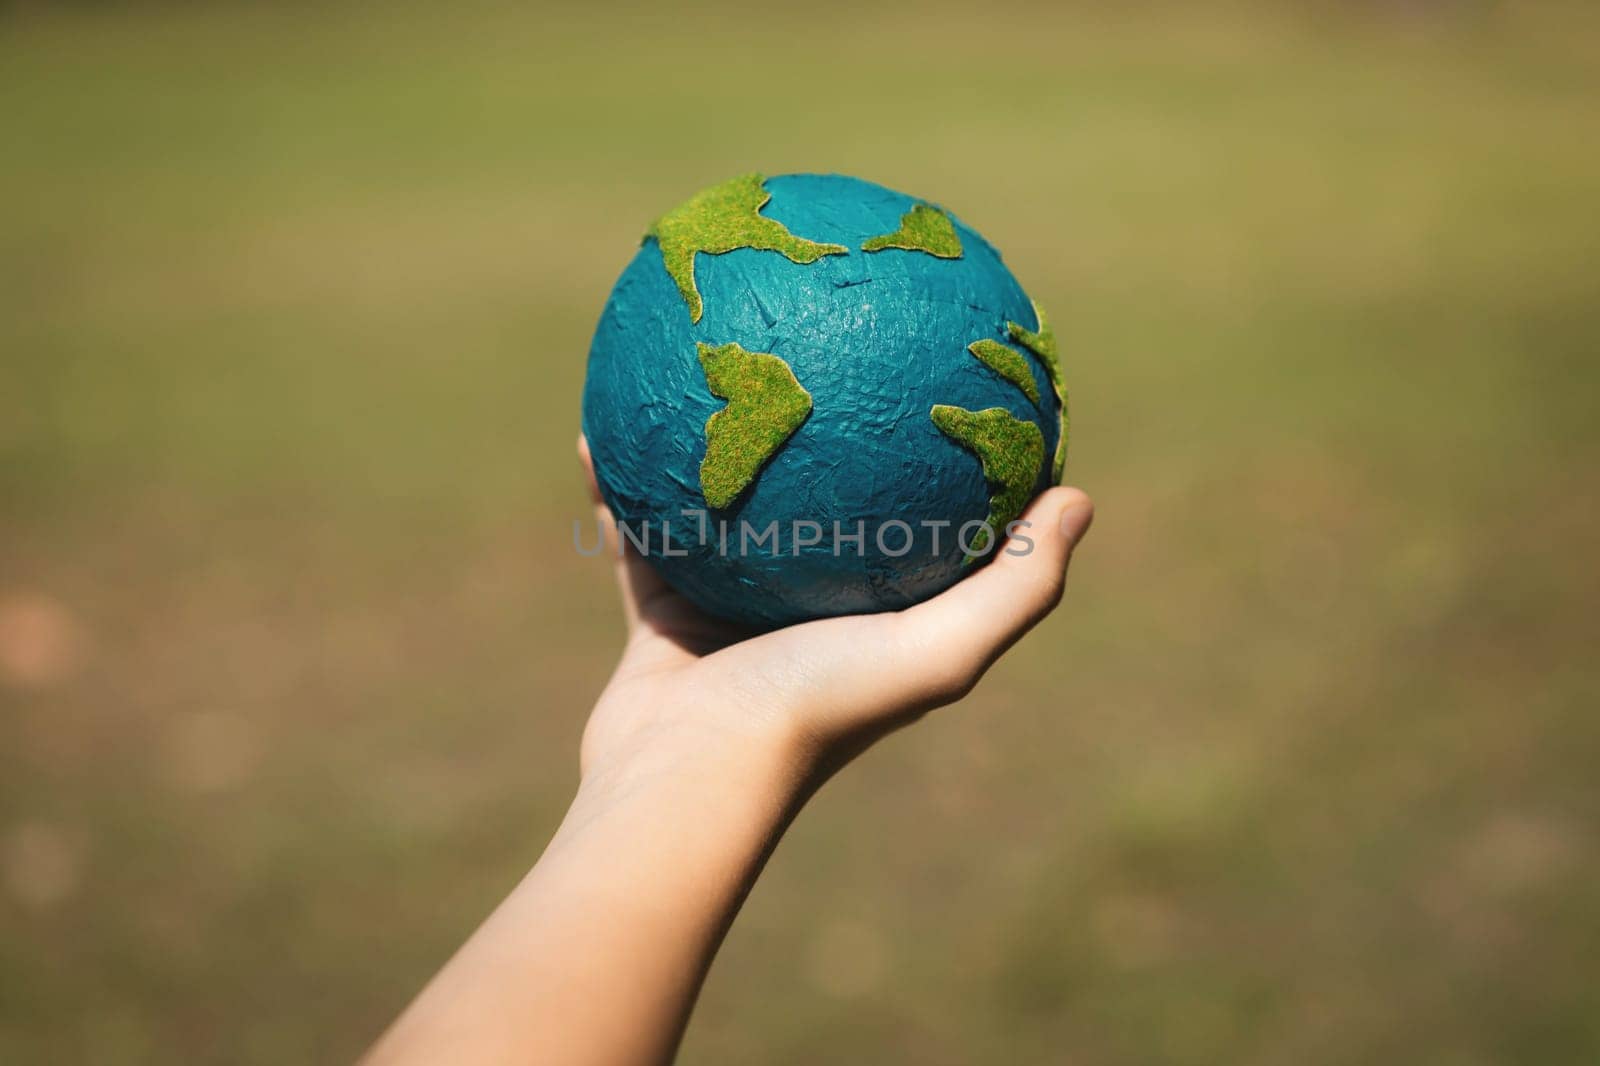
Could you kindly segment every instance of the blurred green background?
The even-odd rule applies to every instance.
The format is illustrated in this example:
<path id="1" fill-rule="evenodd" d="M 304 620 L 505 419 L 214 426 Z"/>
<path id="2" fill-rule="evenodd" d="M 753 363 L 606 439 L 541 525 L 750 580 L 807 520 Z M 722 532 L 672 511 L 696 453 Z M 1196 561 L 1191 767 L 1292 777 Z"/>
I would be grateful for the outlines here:
<path id="1" fill-rule="evenodd" d="M 269 1063 L 348 1060 L 373 1037 L 535 858 L 575 784 L 577 735 L 620 642 L 607 564 L 573 555 L 570 523 L 588 512 L 572 451 L 589 330 L 649 219 L 704 185 L 750 169 L 846 171 L 946 203 L 995 242 L 1062 332 L 1075 421 L 1069 473 L 1101 506 L 1061 611 L 997 668 L 973 698 L 877 748 L 828 787 L 795 826 L 728 939 L 683 1048 L 687 1063 L 1593 1063 L 1600 1056 L 1600 665 L 1596 388 L 1600 374 L 1600 12 L 1593 4 L 1367 3 L 1282 6 L 732 5 L 714 11 L 430 6 L 0 7 L 0 970 L 0 1062 Z"/>

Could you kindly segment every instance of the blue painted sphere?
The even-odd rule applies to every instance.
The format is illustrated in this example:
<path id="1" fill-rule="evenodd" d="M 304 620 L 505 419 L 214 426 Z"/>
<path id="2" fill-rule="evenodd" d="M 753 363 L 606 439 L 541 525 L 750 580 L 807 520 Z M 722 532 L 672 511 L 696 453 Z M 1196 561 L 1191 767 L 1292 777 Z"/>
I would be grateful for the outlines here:
<path id="1" fill-rule="evenodd" d="M 941 432 L 929 417 L 935 404 L 979 411 L 999 407 L 1040 427 L 1045 456 L 1034 492 L 1047 488 L 1060 425 L 1050 380 L 1037 359 L 1027 358 L 1041 400 L 1037 404 L 967 350 L 983 337 L 1006 342 L 1008 322 L 1037 329 L 1035 309 L 994 248 L 952 215 L 963 253 L 952 260 L 913 250 L 862 251 L 864 241 L 899 230 L 903 215 L 923 201 L 853 177 L 793 174 L 765 180 L 770 199 L 760 211 L 800 238 L 844 246 L 849 252 L 798 264 L 779 252 L 749 248 L 693 256 L 704 315 L 695 323 L 654 238 L 647 238 L 618 281 L 602 313 L 590 350 L 582 416 L 601 493 L 615 516 L 668 582 L 711 615 L 767 628 L 820 617 L 904 608 L 944 590 L 974 570 L 956 536 L 963 525 L 985 520 L 993 491 L 977 456 Z M 812 412 L 726 510 L 708 509 L 699 483 L 708 419 L 729 404 L 710 392 L 697 347 L 732 343 L 783 359 L 812 399 Z"/>

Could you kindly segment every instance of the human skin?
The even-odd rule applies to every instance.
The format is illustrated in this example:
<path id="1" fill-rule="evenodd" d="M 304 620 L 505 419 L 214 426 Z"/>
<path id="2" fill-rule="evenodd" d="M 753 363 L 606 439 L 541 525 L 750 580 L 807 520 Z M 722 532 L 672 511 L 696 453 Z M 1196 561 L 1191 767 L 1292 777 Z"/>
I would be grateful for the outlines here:
<path id="1" fill-rule="evenodd" d="M 933 599 L 899 612 L 825 619 L 753 636 L 702 615 L 629 549 L 615 565 L 628 633 L 621 660 L 587 721 L 580 748 L 580 785 L 563 822 L 531 870 L 368 1052 L 368 1064 L 560 1064 L 617 1066 L 671 1061 L 714 953 L 786 826 L 827 778 L 882 736 L 966 695 L 1000 655 L 1058 605 L 1071 552 L 1092 522 L 1092 504 L 1077 488 L 1043 492 L 1022 516 L 1035 547 L 1027 555 L 1002 552 L 993 562 Z M 598 497 L 591 469 L 588 483 L 604 528 L 614 529 Z"/>

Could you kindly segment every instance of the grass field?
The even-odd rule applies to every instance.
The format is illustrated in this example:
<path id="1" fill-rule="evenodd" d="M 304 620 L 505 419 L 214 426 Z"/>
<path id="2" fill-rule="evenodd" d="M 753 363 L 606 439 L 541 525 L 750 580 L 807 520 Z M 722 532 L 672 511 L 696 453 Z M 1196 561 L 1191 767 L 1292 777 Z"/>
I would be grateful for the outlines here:
<path id="1" fill-rule="evenodd" d="M 0 715 L 0 1062 L 280 1063 L 348 1060 L 376 1033 L 536 856 L 575 784 L 577 733 L 619 643 L 607 565 L 571 555 L 570 524 L 587 510 L 572 451 L 588 332 L 648 220 L 699 187 L 747 170 L 849 172 L 946 203 L 996 243 L 1061 332 L 1074 416 L 1068 479 L 1094 493 L 1101 513 L 1075 565 L 1067 604 L 967 700 L 872 752 L 824 791 L 777 854 L 720 956 L 683 1049 L 686 1063 L 1591 1063 L 1600 1058 L 1600 498 L 1600 11 L 1587 4 L 1368 3 L 1265 7 L 731 5 L 712 11 L 426 7 L 0 7 Z"/>

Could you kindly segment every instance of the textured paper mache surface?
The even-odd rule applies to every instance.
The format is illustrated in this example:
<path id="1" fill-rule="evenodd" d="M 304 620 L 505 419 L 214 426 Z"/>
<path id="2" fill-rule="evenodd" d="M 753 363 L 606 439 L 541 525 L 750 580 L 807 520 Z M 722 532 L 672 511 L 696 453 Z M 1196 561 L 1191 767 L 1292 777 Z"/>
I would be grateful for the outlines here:
<path id="1" fill-rule="evenodd" d="M 647 542 L 647 554 L 666 579 L 700 607 L 719 616 L 764 628 L 832 615 L 902 608 L 944 590 L 973 569 L 955 534 L 964 524 L 988 520 L 999 533 L 1032 497 L 1055 480 L 1067 422 L 1052 337 L 1047 354 L 1038 343 L 1050 331 L 995 249 L 973 230 L 938 206 L 858 179 L 836 175 L 748 176 L 706 190 L 653 225 L 604 307 L 590 352 L 582 415 L 600 489 L 615 517 Z M 985 414 L 934 419 L 935 408 Z M 983 440 L 961 438 L 982 425 Z"/>

